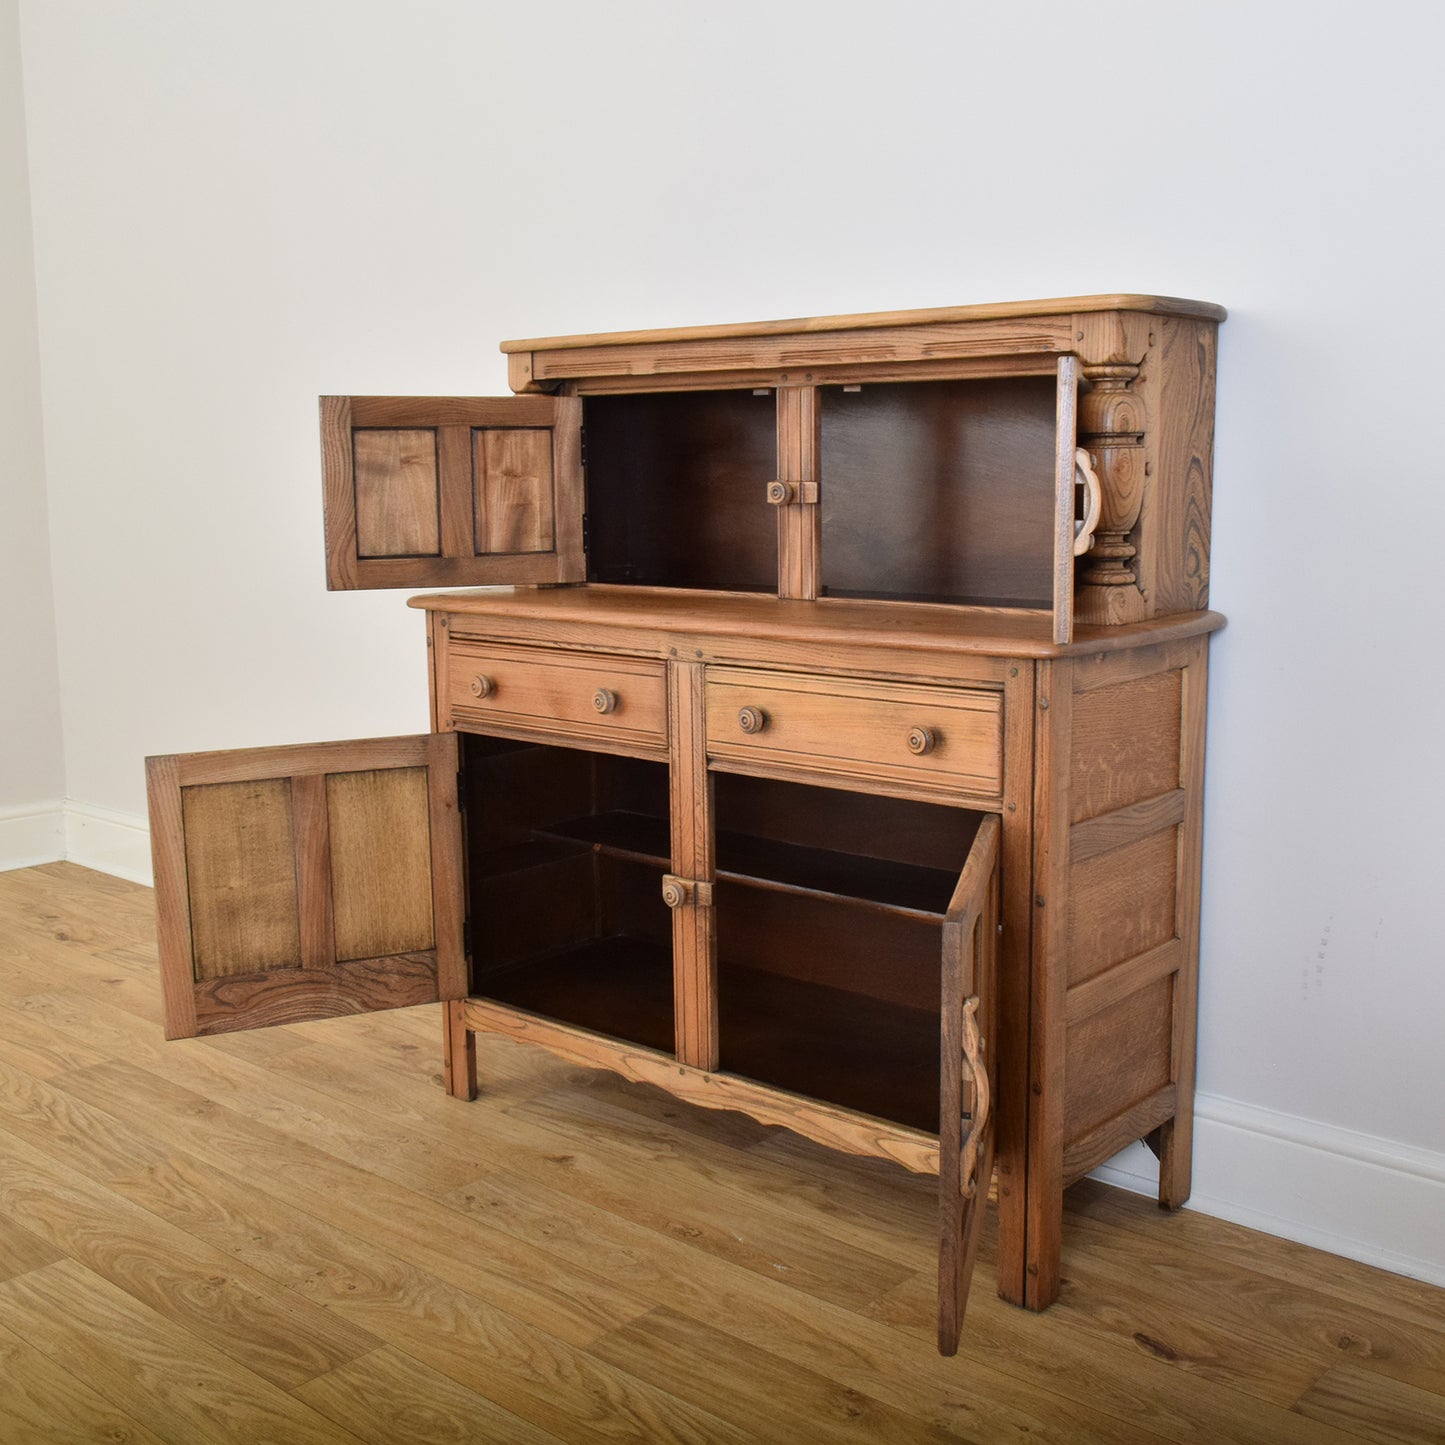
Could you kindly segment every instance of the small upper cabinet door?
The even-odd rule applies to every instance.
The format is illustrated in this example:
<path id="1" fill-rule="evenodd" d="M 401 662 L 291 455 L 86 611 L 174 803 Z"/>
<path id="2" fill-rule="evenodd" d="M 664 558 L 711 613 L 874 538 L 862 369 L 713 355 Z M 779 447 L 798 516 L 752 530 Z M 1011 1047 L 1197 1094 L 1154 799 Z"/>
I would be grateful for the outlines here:
<path id="1" fill-rule="evenodd" d="M 146 760 L 166 1036 L 187 1037 L 463 997 L 467 991 L 463 950 L 462 841 L 456 789 L 457 749 L 453 733 L 411 737 L 156 757 Z"/>
<path id="2" fill-rule="evenodd" d="M 582 540 L 581 402 L 577 398 L 529 395 L 495 398 L 322 397 L 321 415 L 328 586 L 332 589 L 574 582 L 586 580 Z"/>

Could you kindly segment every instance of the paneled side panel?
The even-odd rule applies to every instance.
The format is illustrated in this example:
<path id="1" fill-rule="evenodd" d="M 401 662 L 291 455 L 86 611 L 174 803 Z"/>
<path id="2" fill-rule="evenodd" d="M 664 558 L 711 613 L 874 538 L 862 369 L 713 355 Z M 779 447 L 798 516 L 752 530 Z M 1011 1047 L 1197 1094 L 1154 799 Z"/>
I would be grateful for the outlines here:
<path id="1" fill-rule="evenodd" d="M 1070 785 L 1071 821 L 1078 822 L 1180 787 L 1181 670 L 1172 670 L 1118 685 L 1082 691 L 1073 700 Z"/>
<path id="2" fill-rule="evenodd" d="M 1065 1076 L 1067 1080 L 1064 1131 L 1065 1143 L 1077 1139 L 1170 1083 L 1173 979 L 1167 976 L 1068 1028 L 1065 1051 Z"/>
<path id="3" fill-rule="evenodd" d="M 1175 936 L 1178 827 L 1170 827 L 1136 842 L 1080 862 L 1070 867 L 1068 987 L 1082 982 Z"/>
<path id="4" fill-rule="evenodd" d="M 477 429 L 473 431 L 475 493 L 476 547 L 478 554 L 547 552 L 554 546 L 552 432 L 544 429 Z"/>
<path id="5" fill-rule="evenodd" d="M 186 787 L 181 791 L 187 888 L 192 922 L 192 972 L 196 982 L 295 966 L 300 952 L 299 916 L 293 836 L 290 779 L 285 778 Z"/>
<path id="6" fill-rule="evenodd" d="M 434 947 L 430 846 L 426 768 L 333 773 L 326 780 L 337 959 L 342 961 L 429 950 Z"/>
<path id="7" fill-rule="evenodd" d="M 438 467 L 436 433 L 430 429 L 356 429 L 352 434 L 358 554 L 362 557 L 435 556 L 440 554 L 440 522 L 438 496 Z"/>

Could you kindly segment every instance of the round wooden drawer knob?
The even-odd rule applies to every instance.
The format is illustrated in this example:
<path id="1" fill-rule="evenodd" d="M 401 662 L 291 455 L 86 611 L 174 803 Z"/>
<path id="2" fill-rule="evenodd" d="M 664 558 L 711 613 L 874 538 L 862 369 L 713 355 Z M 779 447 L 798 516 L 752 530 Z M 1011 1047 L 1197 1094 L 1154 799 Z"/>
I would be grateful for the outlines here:
<path id="1" fill-rule="evenodd" d="M 671 909 L 675 909 L 681 906 L 686 900 L 686 889 L 682 881 L 670 876 L 664 879 L 662 887 L 662 895 L 664 903 Z"/>
<path id="2" fill-rule="evenodd" d="M 750 735 L 758 734 L 764 729 L 767 723 L 767 716 L 761 709 L 750 706 L 745 706 L 738 711 L 738 724 L 743 732 Z"/>
<path id="3" fill-rule="evenodd" d="M 471 693 L 478 698 L 487 698 L 494 690 L 494 683 L 490 678 L 482 674 L 477 674 L 470 680 L 469 687 Z"/>
<path id="4" fill-rule="evenodd" d="M 604 715 L 613 713 L 619 705 L 619 698 L 616 692 L 605 688 L 600 688 L 594 693 L 593 702 L 594 709 L 600 714 Z"/>
<path id="5" fill-rule="evenodd" d="M 921 756 L 931 753 L 935 748 L 937 740 L 934 730 L 924 727 L 916 727 L 908 733 L 907 746 L 913 754 Z"/>

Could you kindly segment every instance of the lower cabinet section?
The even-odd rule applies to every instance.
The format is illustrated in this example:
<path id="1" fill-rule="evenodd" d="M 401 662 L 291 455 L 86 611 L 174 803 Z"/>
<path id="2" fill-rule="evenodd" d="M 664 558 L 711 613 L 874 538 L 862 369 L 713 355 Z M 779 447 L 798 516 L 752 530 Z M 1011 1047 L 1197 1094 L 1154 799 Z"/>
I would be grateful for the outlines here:
<path id="1" fill-rule="evenodd" d="M 724 773 L 713 779 L 716 873 L 711 900 L 721 1070 L 921 1131 L 938 1131 L 942 925 L 983 815 L 965 809 Z M 659 763 L 556 746 L 462 735 L 471 927 L 471 994 L 627 1043 L 672 1053 L 675 1034 L 671 921 L 661 882 L 671 869 L 667 769 Z"/>

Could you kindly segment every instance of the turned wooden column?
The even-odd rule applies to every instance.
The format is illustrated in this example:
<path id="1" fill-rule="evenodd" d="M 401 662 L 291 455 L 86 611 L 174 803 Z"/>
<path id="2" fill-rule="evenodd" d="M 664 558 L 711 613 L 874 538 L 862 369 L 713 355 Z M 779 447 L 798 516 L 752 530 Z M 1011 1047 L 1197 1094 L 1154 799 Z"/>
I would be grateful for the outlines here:
<path id="1" fill-rule="evenodd" d="M 1139 587 L 1135 545 L 1130 535 L 1139 522 L 1146 473 L 1145 450 L 1146 415 L 1143 397 L 1132 388 L 1141 368 L 1127 363 L 1084 364 L 1081 374 L 1090 385 L 1080 393 L 1078 405 L 1078 444 L 1090 453 L 1101 485 L 1101 514 L 1092 545 L 1076 564 L 1075 615 L 1079 620 L 1105 624 L 1142 620 L 1147 614 L 1145 599 Z"/>

